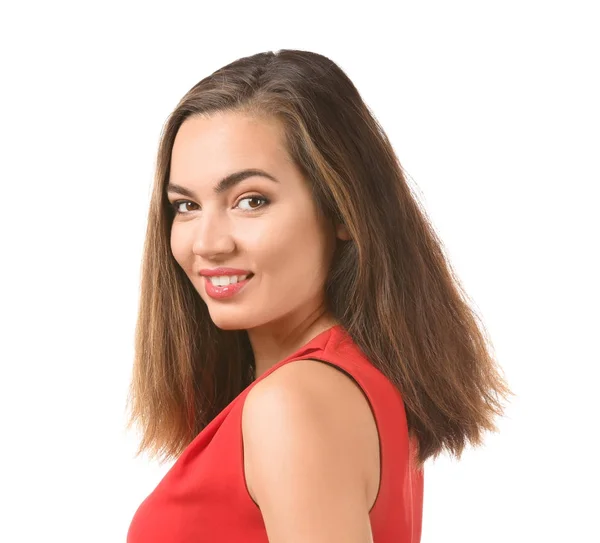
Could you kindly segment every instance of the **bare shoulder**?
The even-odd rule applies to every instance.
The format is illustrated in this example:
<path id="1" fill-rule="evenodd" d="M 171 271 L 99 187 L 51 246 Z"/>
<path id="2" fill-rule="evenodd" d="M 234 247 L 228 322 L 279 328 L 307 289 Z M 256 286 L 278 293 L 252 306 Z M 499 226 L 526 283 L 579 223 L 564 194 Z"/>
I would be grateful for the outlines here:
<path id="1" fill-rule="evenodd" d="M 336 367 L 317 360 L 306 359 L 288 363 L 255 385 L 247 395 L 242 412 L 242 431 L 244 446 L 244 470 L 250 494 L 261 509 L 271 541 L 326 541 L 336 540 L 370 542 L 369 510 L 378 487 L 379 445 L 376 425 L 368 402 L 360 388 L 352 378 Z"/>
<path id="2" fill-rule="evenodd" d="M 274 414 L 272 408 L 285 409 L 284 414 L 301 417 L 298 422 L 322 425 L 333 425 L 344 431 L 340 438 L 351 439 L 363 439 L 369 437 L 369 429 L 376 429 L 375 421 L 368 401 L 358 384 L 341 369 L 323 361 L 311 359 L 303 359 L 286 364 L 255 385 L 246 398 L 243 413 L 243 421 L 247 423 L 260 424 L 265 423 L 270 427 Z"/>

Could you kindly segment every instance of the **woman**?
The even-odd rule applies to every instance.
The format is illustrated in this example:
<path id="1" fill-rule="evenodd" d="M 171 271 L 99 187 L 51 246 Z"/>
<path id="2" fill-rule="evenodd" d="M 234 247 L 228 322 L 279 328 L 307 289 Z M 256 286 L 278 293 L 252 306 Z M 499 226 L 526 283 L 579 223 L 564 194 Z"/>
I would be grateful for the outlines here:
<path id="1" fill-rule="evenodd" d="M 239 59 L 202 80 L 186 94 L 168 120 L 160 144 L 144 256 L 130 420 L 143 428 L 139 452 L 147 450 L 178 460 L 136 512 L 128 532 L 128 543 L 170 542 L 280 542 L 414 543 L 420 540 L 423 491 L 423 462 L 445 450 L 459 457 L 466 444 L 480 444 L 483 431 L 492 429 L 508 393 L 477 320 L 451 271 L 435 233 L 410 190 L 389 141 L 345 73 L 328 58 L 308 51 L 282 50 Z"/>

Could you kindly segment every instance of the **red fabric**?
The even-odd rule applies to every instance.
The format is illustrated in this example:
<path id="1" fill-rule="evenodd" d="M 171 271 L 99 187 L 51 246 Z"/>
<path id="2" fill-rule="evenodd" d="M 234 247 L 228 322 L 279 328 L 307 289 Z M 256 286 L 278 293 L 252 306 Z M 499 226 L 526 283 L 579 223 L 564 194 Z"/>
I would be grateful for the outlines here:
<path id="1" fill-rule="evenodd" d="M 369 514 L 375 543 L 416 543 L 420 542 L 423 495 L 423 471 L 415 469 L 409 460 L 413 442 L 409 440 L 404 406 L 400 394 L 387 378 L 371 364 L 339 324 L 316 336 L 293 354 L 276 364 L 246 388 L 196 436 L 153 491 L 138 508 L 129 527 L 126 543 L 269 543 L 260 510 L 248 494 L 244 478 L 241 421 L 241 413 L 245 397 L 254 384 L 285 364 L 304 358 L 318 359 L 338 367 L 354 378 L 370 402 L 378 428 L 381 448 L 381 483 L 376 502 Z"/>

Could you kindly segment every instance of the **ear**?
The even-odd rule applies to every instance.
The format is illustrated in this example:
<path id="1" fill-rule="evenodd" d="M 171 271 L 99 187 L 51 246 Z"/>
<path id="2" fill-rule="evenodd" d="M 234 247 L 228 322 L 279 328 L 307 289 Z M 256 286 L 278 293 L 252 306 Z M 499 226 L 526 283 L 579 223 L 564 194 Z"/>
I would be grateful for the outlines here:
<path id="1" fill-rule="evenodd" d="M 340 223 L 336 225 L 336 237 L 343 240 L 349 240 L 352 238 L 351 237 L 345 225 L 341 223 Z"/>

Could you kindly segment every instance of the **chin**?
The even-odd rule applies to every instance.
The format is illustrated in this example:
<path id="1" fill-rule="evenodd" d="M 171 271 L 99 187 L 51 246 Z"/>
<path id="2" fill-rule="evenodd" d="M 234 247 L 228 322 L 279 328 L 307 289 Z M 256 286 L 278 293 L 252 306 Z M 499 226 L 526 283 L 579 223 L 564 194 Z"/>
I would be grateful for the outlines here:
<path id="1" fill-rule="evenodd" d="M 224 330 L 231 330 L 229 331 L 245 329 L 244 328 L 234 323 L 230 323 L 228 322 L 224 324 L 221 324 L 218 322 L 213 321 L 214 323 L 219 329 Z"/>
<path id="2" fill-rule="evenodd" d="M 246 319 L 242 318 L 237 318 L 233 315 L 215 315 L 211 314 L 211 318 L 213 322 L 219 329 L 224 330 L 239 330 L 246 329 L 252 327 L 252 323 Z M 222 312 L 225 313 L 226 311 Z"/>

